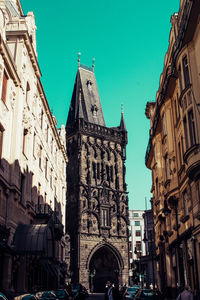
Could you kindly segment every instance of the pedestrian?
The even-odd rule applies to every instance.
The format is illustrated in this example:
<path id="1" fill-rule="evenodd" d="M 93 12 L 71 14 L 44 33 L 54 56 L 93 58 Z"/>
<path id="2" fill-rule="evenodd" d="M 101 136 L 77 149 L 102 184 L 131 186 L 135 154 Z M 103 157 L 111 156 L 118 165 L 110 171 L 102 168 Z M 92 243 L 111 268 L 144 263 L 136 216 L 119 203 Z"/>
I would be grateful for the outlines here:
<path id="1" fill-rule="evenodd" d="M 189 286 L 187 285 L 186 284 L 184 290 L 180 293 L 179 294 L 177 298 L 177 300 L 193 300 L 193 295 L 191 291 L 190 290 Z"/>
<path id="2" fill-rule="evenodd" d="M 114 300 L 113 297 L 112 285 L 110 281 L 107 281 L 105 289 L 105 300 Z"/>

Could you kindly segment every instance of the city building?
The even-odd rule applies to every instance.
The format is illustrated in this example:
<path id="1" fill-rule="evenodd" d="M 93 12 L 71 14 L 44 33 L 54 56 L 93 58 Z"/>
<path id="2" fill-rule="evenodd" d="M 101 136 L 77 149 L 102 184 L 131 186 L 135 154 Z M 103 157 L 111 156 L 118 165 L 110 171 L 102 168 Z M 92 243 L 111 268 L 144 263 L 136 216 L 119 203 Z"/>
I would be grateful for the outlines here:
<path id="1" fill-rule="evenodd" d="M 158 285 L 160 290 L 166 293 L 166 297 L 175 297 L 180 287 L 189 284 L 196 296 L 199 292 L 200 278 L 200 253 L 199 249 L 200 241 L 200 75 L 200 0 L 181 0 L 179 12 L 174 14 L 171 18 L 171 30 L 169 40 L 169 46 L 165 58 L 163 71 L 160 78 L 160 83 L 155 102 L 148 102 L 146 108 L 146 115 L 150 120 L 150 136 L 145 159 L 146 165 L 152 172 L 152 185 L 154 221 L 157 262 Z"/>
<path id="2" fill-rule="evenodd" d="M 135 281 L 139 280 L 139 274 L 141 275 L 142 274 L 141 265 L 141 257 L 145 255 L 146 255 L 146 253 L 145 244 L 143 240 L 144 234 L 144 220 L 143 218 L 144 210 L 129 210 L 129 264 L 129 281 L 132 285 Z"/>
<path id="3" fill-rule="evenodd" d="M 157 286 L 157 278 L 156 263 L 156 259 L 155 238 L 154 225 L 153 212 L 153 208 L 152 206 L 150 210 L 145 210 L 143 215 L 144 221 L 144 235 L 143 240 L 145 244 L 146 253 L 147 254 L 142 257 L 141 263 L 143 268 L 144 281 L 146 285 L 147 288 L 153 287 L 154 290 Z M 153 205 L 153 201 L 151 201 L 151 206 Z"/>
<path id="4" fill-rule="evenodd" d="M 69 162 L 67 168 L 67 183 L 68 187 L 67 198 L 67 216 L 66 221 L 67 231 L 70 235 L 71 247 L 70 253 L 71 257 L 71 271 L 73 283 L 79 282 L 91 291 L 98 292 L 104 292 L 106 281 L 109 280 L 117 284 L 128 284 L 128 201 L 126 184 L 125 179 L 125 165 L 126 155 L 127 133 L 123 113 L 121 115 L 121 122 L 119 127 L 106 128 L 94 72 L 94 67 L 90 68 L 80 64 L 80 57 L 79 64 L 66 126 L 67 140 L 67 153 Z"/>
<path id="5" fill-rule="evenodd" d="M 0 275 L 0 289 L 14 294 L 39 289 L 45 289 L 57 287 L 65 281 L 66 268 L 65 257 L 65 246 L 66 170 L 67 157 L 66 150 L 65 125 L 57 132 L 56 125 L 56 119 L 52 115 L 40 80 L 41 74 L 37 59 L 35 18 L 33 12 L 24 15 L 19 0 L 0 1 L 0 137 Z"/>

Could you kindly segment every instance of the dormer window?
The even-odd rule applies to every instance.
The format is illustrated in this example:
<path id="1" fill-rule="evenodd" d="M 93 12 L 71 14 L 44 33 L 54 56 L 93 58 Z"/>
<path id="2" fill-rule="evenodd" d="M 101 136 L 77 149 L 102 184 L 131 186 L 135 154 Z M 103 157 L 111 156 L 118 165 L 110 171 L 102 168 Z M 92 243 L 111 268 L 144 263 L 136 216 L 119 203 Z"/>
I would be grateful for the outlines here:
<path id="1" fill-rule="evenodd" d="M 96 105 L 97 104 L 95 104 L 91 106 L 91 110 L 94 117 L 96 117 L 97 116 L 98 108 Z"/>
<path id="2" fill-rule="evenodd" d="M 87 80 L 87 84 L 86 82 L 87 86 L 87 87 L 90 91 L 92 88 L 92 84 L 93 84 L 91 80 Z"/>

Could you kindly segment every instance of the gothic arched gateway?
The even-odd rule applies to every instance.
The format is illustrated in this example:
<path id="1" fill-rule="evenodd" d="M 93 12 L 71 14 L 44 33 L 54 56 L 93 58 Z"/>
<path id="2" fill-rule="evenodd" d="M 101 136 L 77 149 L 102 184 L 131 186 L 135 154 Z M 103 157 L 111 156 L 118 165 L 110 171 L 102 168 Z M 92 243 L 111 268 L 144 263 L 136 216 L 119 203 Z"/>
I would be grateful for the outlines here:
<path id="1" fill-rule="evenodd" d="M 117 252 L 107 245 L 103 245 L 103 246 L 97 249 L 91 256 L 89 263 L 89 286 L 91 291 L 96 292 L 104 292 L 106 283 L 108 280 L 117 285 L 120 283 L 121 266 L 121 262 L 117 253 Z"/>

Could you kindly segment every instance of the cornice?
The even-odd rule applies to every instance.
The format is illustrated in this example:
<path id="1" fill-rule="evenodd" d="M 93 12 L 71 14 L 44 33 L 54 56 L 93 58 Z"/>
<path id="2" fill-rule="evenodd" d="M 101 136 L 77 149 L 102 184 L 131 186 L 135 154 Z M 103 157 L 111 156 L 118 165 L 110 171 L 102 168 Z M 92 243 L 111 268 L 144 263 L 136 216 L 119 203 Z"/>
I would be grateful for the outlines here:
<path id="1" fill-rule="evenodd" d="M 30 40 L 30 38 L 27 30 L 18 30 L 16 31 L 6 31 L 6 36 L 14 36 L 21 37 L 23 38 L 28 51 L 29 56 L 34 70 L 37 77 L 40 78 L 42 76 L 40 68 L 38 62 L 35 52 L 35 51 Z"/>
<path id="2" fill-rule="evenodd" d="M 21 85 L 21 82 L 17 72 L 17 68 L 14 62 L 11 54 L 9 49 L 5 43 L 3 39 L 1 33 L 0 36 L 0 53 L 2 56 L 5 62 L 12 79 L 16 87 Z"/>

